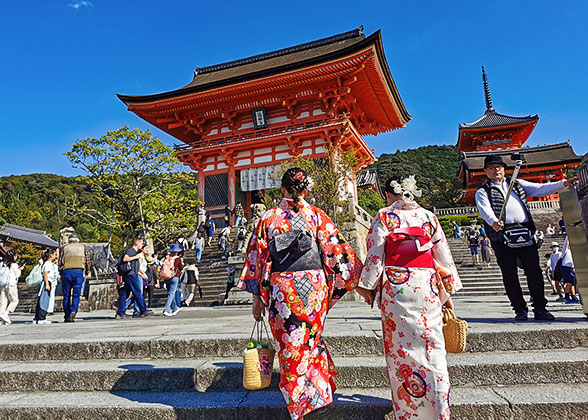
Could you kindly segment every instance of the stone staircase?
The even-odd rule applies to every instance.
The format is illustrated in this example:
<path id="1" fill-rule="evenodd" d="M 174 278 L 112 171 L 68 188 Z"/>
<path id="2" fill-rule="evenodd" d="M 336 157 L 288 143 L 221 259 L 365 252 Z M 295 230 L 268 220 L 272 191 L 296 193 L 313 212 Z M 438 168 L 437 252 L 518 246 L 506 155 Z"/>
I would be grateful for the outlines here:
<path id="1" fill-rule="evenodd" d="M 217 230 L 210 247 L 206 246 L 203 251 L 200 264 L 197 265 L 200 277 L 200 284 L 203 295 L 201 299 L 196 289 L 196 295 L 191 306 L 209 306 L 219 304 L 219 295 L 224 294 L 226 289 L 228 260 L 221 258 L 222 251 L 219 251 L 217 245 L 217 234 L 220 232 Z M 163 308 L 167 297 L 167 292 L 165 288 L 155 289 L 152 307 Z M 236 246 L 237 229 L 232 228 L 230 236 Z"/>
<path id="2" fill-rule="evenodd" d="M 251 325 L 249 308 L 185 308 L 173 321 L 157 316 L 138 321 L 106 321 L 98 314 L 79 323 L 54 325 L 42 327 L 15 326 L 40 331 L 34 340 L 26 338 L 30 332 L 15 333 L 5 337 L 6 328 L 0 331 L 0 418 L 13 420 L 116 419 L 235 419 L 288 419 L 282 396 L 277 388 L 278 376 L 275 372 L 270 389 L 253 392 L 244 390 L 241 385 L 241 355 L 247 341 L 248 331 L 243 331 L 242 325 Z M 541 419 L 588 419 L 588 326 L 576 318 L 570 318 L 558 325 L 536 323 L 516 324 L 505 321 L 497 329 L 474 323 L 468 339 L 468 352 L 448 357 L 452 389 L 452 419 L 536 420 Z M 325 339 L 340 373 L 336 378 L 338 389 L 335 403 L 320 419 L 380 420 L 391 410 L 390 394 L 376 309 L 371 312 L 365 305 L 344 302 L 329 315 Z M 484 310 L 476 311 L 457 301 L 456 307 L 471 314 L 485 315 Z"/>
<path id="3" fill-rule="evenodd" d="M 463 289 L 459 291 L 460 296 L 477 296 L 500 295 L 505 294 L 501 272 L 496 262 L 496 258 L 492 254 L 490 267 L 482 266 L 474 267 L 472 263 L 471 253 L 464 239 L 460 239 L 448 238 L 450 248 L 460 276 L 463 285 Z M 564 235 L 550 235 L 545 237 L 544 242 L 539 250 L 540 261 L 543 263 L 545 254 L 551 252 L 550 245 L 552 241 L 558 242 L 562 247 L 564 239 Z M 528 293 L 528 289 L 526 280 L 523 270 L 519 269 L 519 277 L 524 294 Z M 546 285 L 546 291 L 551 289 Z"/>

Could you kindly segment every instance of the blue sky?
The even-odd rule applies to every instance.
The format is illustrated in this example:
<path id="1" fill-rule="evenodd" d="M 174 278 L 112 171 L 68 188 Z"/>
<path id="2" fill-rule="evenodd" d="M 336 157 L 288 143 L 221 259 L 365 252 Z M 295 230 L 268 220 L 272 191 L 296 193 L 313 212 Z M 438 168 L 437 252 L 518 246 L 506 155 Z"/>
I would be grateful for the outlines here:
<path id="1" fill-rule="evenodd" d="M 381 28 L 387 60 L 406 107 L 413 118 L 404 129 L 365 139 L 378 155 L 430 144 L 455 144 L 458 123 L 475 121 L 484 111 L 480 66 L 486 65 L 495 110 L 501 113 L 517 116 L 539 113 L 539 123 L 527 144 L 531 146 L 570 140 L 577 154 L 588 153 L 588 136 L 584 127 L 588 117 L 588 2 L 582 1 L 405 1 L 246 1 L 57 0 L 2 0 L 0 12 L 0 124 L 0 175 L 35 173 L 79 174 L 63 155 L 77 138 L 102 135 L 108 130 L 127 125 L 144 129 L 151 127 L 129 112 L 114 94 L 148 94 L 175 89 L 190 82 L 194 68 L 257 54 L 340 33 L 363 25 L 368 35 Z M 167 143 L 174 143 L 174 139 L 153 128 L 158 137 Z"/>

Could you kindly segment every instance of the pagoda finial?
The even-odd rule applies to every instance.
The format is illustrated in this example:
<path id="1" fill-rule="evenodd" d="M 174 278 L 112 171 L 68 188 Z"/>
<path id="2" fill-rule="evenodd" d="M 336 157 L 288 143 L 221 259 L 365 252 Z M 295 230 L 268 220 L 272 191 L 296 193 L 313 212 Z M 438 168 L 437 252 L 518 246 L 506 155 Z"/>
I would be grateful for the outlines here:
<path id="1" fill-rule="evenodd" d="M 487 111 L 493 110 L 492 102 L 491 98 L 490 91 L 484 66 L 482 66 L 482 70 L 483 82 L 485 99 L 486 107 Z"/>

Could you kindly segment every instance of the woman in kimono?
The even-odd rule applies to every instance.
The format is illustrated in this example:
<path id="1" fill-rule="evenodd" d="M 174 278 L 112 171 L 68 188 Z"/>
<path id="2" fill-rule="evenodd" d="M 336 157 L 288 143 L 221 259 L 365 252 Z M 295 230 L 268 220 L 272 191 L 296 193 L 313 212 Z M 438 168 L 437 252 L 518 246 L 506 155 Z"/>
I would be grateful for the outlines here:
<path id="1" fill-rule="evenodd" d="M 391 178 L 387 182 L 385 188 L 388 207 L 379 210 L 374 219 L 367 238 L 367 257 L 357 290 L 372 307 L 375 300 L 381 308 L 384 345 L 389 378 L 392 389 L 393 418 L 397 420 L 445 420 L 450 418 L 449 398 L 450 390 L 442 325 L 442 306 L 454 308 L 450 296 L 462 287 L 444 234 L 439 222 L 434 214 L 420 207 L 414 200 L 414 196 L 421 196 L 413 176 L 400 180 Z"/>
<path id="2" fill-rule="evenodd" d="M 268 307 L 269 321 L 279 359 L 281 376 L 280 387 L 292 419 L 301 419 L 309 413 L 331 404 L 333 400 L 335 367 L 322 339 L 325 319 L 328 309 L 349 290 L 355 289 L 363 266 L 328 216 L 320 209 L 310 205 L 303 199 L 312 185 L 312 181 L 301 168 L 290 168 L 282 178 L 282 192 L 284 197 L 277 206 L 264 213 L 252 237 L 238 287 L 254 294 L 252 313 L 256 320 L 261 321 Z"/>

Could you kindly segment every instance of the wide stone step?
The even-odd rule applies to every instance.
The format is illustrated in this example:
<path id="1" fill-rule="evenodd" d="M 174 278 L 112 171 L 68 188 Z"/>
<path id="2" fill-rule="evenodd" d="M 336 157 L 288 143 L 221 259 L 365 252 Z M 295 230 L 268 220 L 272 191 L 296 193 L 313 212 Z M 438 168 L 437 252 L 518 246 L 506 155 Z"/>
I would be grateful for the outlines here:
<path id="1" fill-rule="evenodd" d="M 159 316 L 139 320 L 117 321 L 126 325 L 124 331 L 131 325 L 137 325 L 137 331 L 141 331 L 142 335 L 130 338 L 126 335 L 115 336 L 116 326 L 109 321 L 104 323 L 111 332 L 112 339 L 92 338 L 103 334 L 101 325 L 94 327 L 95 333 L 82 338 L 68 338 L 68 330 L 64 324 L 55 324 L 43 326 L 29 326 L 32 335 L 30 340 L 11 342 L 9 336 L 5 336 L 0 343 L 0 361 L 11 361 L 109 360 L 114 359 L 126 360 L 149 359 L 189 359 L 234 357 L 241 354 L 249 340 L 240 334 L 233 337 L 220 338 L 212 331 L 203 338 L 176 338 L 156 337 L 164 326 L 157 326 Z M 498 319 L 497 321 L 513 327 L 498 331 L 470 332 L 467 339 L 467 352 L 510 351 L 527 350 L 588 348 L 588 329 L 569 323 L 548 323 L 530 320 L 524 323 L 515 323 L 510 320 Z M 341 335 L 326 334 L 325 339 L 330 352 L 335 357 L 344 357 L 378 355 L 383 355 L 383 346 L 381 337 L 367 330 L 365 333 L 353 332 L 345 332 Z M 58 341 L 46 341 L 34 335 L 35 331 L 41 331 L 44 335 L 61 336 L 65 339 Z M 373 327 L 379 326 L 381 321 L 373 319 Z M 490 318 L 485 319 L 489 322 L 494 320 Z M 544 325 L 544 329 L 535 328 Z M 195 317 L 194 322 L 200 322 Z M 366 324 L 366 328 L 372 327 Z"/>
<path id="2" fill-rule="evenodd" d="M 237 391 L 242 389 L 242 359 L 224 358 L 211 360 L 197 359 L 78 361 L 58 364 L 49 362 L 41 363 L 9 363 L 0 367 L 0 392 L 37 392 L 86 390 L 105 391 L 163 391 L 172 392 L 189 391 L 232 390 Z M 588 348 L 577 349 L 518 352 L 500 352 L 472 354 L 449 355 L 448 360 L 450 378 L 453 385 L 509 385 L 562 382 L 571 383 L 588 383 Z M 334 359 L 339 374 L 336 378 L 337 387 L 349 388 L 362 387 L 376 388 L 389 386 L 385 357 L 351 357 Z M 279 381 L 279 372 L 274 372 L 272 386 L 277 388 Z"/>
<path id="3" fill-rule="evenodd" d="M 98 419 L 123 420 L 174 420 L 178 419 L 237 420 L 286 420 L 290 418 L 285 407 L 284 399 L 280 392 L 274 390 L 228 392 L 86 392 L 18 393 L 3 393 L 0 397 L 0 417 L 12 420 L 29 420 L 34 417 L 46 420 L 93 420 Z M 488 387 L 453 387 L 451 395 L 452 419 L 457 420 L 467 419 L 502 420 L 508 419 L 525 420 L 552 419 L 585 420 L 588 413 L 588 404 L 585 397 L 588 393 L 588 384 L 564 384 L 557 383 L 524 386 Z M 335 396 L 335 401 L 328 410 L 320 415 L 320 420 L 382 420 L 391 409 L 390 388 L 362 388 L 358 389 L 339 389 Z"/>

